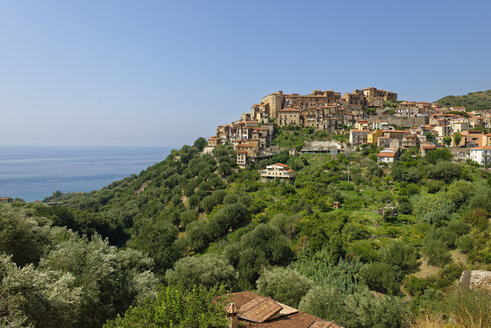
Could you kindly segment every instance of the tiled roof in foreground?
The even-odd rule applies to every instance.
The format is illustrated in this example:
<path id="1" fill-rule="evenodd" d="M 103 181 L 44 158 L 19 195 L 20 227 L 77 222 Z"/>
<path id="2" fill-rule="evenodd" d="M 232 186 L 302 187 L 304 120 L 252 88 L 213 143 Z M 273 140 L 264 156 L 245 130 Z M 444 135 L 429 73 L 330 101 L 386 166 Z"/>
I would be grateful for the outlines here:
<path id="1" fill-rule="evenodd" d="M 238 317 L 241 321 L 244 327 L 271 328 L 343 328 L 332 321 L 326 321 L 309 314 L 297 310 L 266 297 L 261 296 L 251 292 L 246 291 L 228 294 L 226 301 L 234 304 L 238 310 Z"/>

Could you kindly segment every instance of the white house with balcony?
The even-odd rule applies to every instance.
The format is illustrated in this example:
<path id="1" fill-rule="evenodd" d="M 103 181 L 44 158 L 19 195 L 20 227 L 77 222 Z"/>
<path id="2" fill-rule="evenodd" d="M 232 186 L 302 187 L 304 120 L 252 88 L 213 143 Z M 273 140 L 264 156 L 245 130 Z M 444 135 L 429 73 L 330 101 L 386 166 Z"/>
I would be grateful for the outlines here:
<path id="1" fill-rule="evenodd" d="M 294 171 L 290 169 L 287 165 L 279 163 L 277 163 L 272 165 L 268 165 L 265 169 L 261 171 L 261 177 L 263 181 L 271 180 L 276 179 L 290 179 L 294 178 Z"/>
<path id="2" fill-rule="evenodd" d="M 483 165 L 485 164 L 487 168 L 491 163 L 491 146 L 484 146 L 482 147 L 471 148 L 469 151 L 469 159 L 473 160 L 473 161 L 479 163 L 477 164 Z"/>

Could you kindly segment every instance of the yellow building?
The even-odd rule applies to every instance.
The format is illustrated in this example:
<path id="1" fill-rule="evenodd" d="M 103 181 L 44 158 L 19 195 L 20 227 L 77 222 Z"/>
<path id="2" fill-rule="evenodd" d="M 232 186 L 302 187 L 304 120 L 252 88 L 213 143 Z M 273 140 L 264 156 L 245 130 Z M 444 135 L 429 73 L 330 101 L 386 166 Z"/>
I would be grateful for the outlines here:
<path id="1" fill-rule="evenodd" d="M 380 137 L 382 137 L 383 133 L 381 129 L 374 131 L 368 133 L 367 138 L 367 143 L 370 144 L 377 144 L 379 136 Z"/>

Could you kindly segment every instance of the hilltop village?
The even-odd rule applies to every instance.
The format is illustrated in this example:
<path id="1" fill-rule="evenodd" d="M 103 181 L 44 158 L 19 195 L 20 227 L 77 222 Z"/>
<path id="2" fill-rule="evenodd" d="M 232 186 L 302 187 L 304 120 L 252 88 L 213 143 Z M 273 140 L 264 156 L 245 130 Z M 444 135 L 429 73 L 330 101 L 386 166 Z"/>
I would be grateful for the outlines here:
<path id="1" fill-rule="evenodd" d="M 279 152 L 287 150 L 293 155 L 299 153 L 349 153 L 359 151 L 365 147 L 370 146 L 380 149 L 377 160 L 381 163 L 391 163 L 396 161 L 402 150 L 414 147 L 424 156 L 427 152 L 442 147 L 448 147 L 453 154 L 455 161 L 471 160 L 485 166 L 491 162 L 491 134 L 485 132 L 491 127 L 491 117 L 490 110 L 467 112 L 465 107 L 444 107 L 436 103 L 408 101 L 399 101 L 397 93 L 371 87 L 343 94 L 332 91 L 313 91 L 310 95 L 285 94 L 281 91 L 273 93 L 262 98 L 260 104 L 253 104 L 249 113 L 243 113 L 240 120 L 217 127 L 215 136 L 210 137 L 204 152 L 208 153 L 221 144 L 232 144 L 237 154 L 237 165 L 243 169 L 252 162 L 270 158 Z M 301 148 L 284 149 L 271 144 L 277 129 L 286 127 L 308 128 L 312 131 L 321 131 L 338 138 L 330 138 L 326 140 L 305 142 Z M 290 178 L 292 171 L 277 166 L 270 166 L 262 172 L 264 178 L 277 176 L 276 170 L 286 170 L 279 175 Z"/>

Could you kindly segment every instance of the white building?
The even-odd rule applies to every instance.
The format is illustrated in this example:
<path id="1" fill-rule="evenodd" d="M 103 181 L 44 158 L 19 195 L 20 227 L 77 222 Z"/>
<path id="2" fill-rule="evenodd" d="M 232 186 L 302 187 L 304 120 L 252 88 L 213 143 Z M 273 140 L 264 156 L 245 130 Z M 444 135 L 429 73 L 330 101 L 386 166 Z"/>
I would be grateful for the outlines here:
<path id="1" fill-rule="evenodd" d="M 261 178 L 264 180 L 269 180 L 277 178 L 282 179 L 289 179 L 294 177 L 294 171 L 292 170 L 286 165 L 279 163 L 275 163 L 277 164 L 269 165 L 265 168 L 267 169 L 261 171 Z"/>
<path id="2" fill-rule="evenodd" d="M 484 165 L 486 162 L 486 166 L 487 166 L 491 165 L 491 146 L 485 146 L 481 147 L 471 148 L 469 152 L 469 159 L 470 159 L 476 162 L 481 165 Z"/>
<path id="3" fill-rule="evenodd" d="M 398 154 L 398 148 L 387 148 L 383 150 L 378 154 L 378 162 L 381 163 L 394 163 L 395 160 Z"/>
<path id="4" fill-rule="evenodd" d="M 456 120 L 451 122 L 451 126 L 453 134 L 454 133 L 459 133 L 466 130 L 469 130 L 470 128 L 468 120 Z"/>

